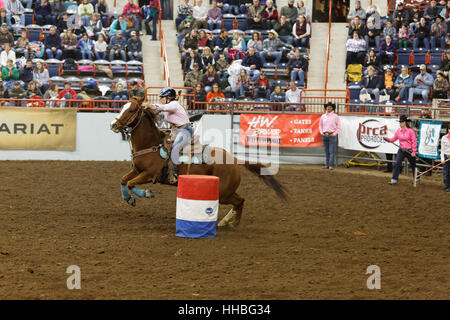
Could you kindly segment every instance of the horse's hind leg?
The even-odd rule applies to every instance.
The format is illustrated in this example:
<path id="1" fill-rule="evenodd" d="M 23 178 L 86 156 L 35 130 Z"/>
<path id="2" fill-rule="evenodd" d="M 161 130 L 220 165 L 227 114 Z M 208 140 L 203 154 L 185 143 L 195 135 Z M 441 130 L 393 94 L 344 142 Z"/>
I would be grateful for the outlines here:
<path id="1" fill-rule="evenodd" d="M 245 200 L 242 198 L 236 193 L 234 193 L 230 198 L 223 202 L 221 203 L 224 204 L 232 204 L 233 207 L 224 218 L 220 221 L 218 225 L 219 227 L 223 227 L 227 226 L 236 227 L 239 225 L 242 214 L 244 204 Z"/>

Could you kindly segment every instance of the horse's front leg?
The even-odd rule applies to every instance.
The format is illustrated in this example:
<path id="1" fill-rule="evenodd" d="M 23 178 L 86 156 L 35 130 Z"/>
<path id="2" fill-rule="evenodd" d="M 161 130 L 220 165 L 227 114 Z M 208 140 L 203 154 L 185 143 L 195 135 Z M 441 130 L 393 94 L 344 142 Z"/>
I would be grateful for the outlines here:
<path id="1" fill-rule="evenodd" d="M 132 179 L 128 181 L 127 186 L 128 190 L 129 190 L 137 196 L 141 198 L 143 197 L 148 198 L 154 197 L 153 196 L 150 190 L 147 189 L 143 190 L 136 187 L 136 185 L 144 184 L 149 182 L 151 181 L 149 173 L 148 174 L 145 170 L 136 176 Z"/>
<path id="2" fill-rule="evenodd" d="M 121 182 L 121 192 L 123 200 L 124 200 L 129 204 L 133 206 L 137 205 L 136 204 L 135 198 L 130 195 L 127 185 L 128 181 L 136 177 L 137 173 L 133 170 L 132 170 L 122 177 Z"/>

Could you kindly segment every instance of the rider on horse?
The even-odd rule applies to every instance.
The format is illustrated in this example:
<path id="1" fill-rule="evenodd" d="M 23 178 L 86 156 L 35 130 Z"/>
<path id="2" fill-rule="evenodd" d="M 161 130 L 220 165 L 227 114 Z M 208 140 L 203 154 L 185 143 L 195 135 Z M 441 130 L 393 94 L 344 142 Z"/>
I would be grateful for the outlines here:
<path id="1" fill-rule="evenodd" d="M 169 183 L 173 184 L 177 183 L 177 170 L 179 162 L 179 154 L 182 149 L 191 142 L 193 132 L 193 128 L 190 122 L 188 114 L 186 110 L 176 99 L 176 91 L 172 88 L 168 87 L 163 89 L 162 89 L 159 95 L 160 100 L 160 104 L 154 104 L 150 107 L 156 110 L 164 113 L 165 120 L 170 124 L 173 132 L 175 132 L 175 136 L 173 139 L 173 144 L 169 164 Z M 173 162 L 173 168 L 171 167 Z"/>

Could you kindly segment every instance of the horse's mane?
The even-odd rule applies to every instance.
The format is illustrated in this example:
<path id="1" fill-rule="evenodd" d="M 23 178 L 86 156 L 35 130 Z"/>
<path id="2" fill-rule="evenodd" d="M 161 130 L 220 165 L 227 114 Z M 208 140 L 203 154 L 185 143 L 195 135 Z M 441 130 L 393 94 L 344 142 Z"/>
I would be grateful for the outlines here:
<path id="1" fill-rule="evenodd" d="M 144 99 L 140 97 L 132 97 L 130 100 L 131 103 L 136 103 L 138 107 L 138 108 L 143 109 L 144 114 L 147 115 L 150 121 L 155 127 L 159 134 L 162 139 L 166 136 L 166 133 L 158 128 L 157 124 L 158 122 L 158 117 L 157 117 L 159 113 L 158 111 L 151 108 L 147 108 L 143 107 L 142 102 L 143 104 Z"/>

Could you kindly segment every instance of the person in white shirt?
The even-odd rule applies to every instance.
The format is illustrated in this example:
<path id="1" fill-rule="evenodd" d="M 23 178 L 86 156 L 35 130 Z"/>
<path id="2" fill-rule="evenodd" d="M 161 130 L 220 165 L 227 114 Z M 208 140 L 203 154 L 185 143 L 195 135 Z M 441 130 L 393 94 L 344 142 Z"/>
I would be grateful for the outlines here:
<path id="1" fill-rule="evenodd" d="M 450 190 L 450 140 L 450 124 L 447 124 L 446 134 L 442 137 L 441 144 L 441 162 L 448 161 L 444 164 L 443 169 L 443 174 L 444 190 L 449 193 Z"/>
<path id="2" fill-rule="evenodd" d="M 285 92 L 285 101 L 289 103 L 294 103 L 297 105 L 287 105 L 286 107 L 286 111 L 304 111 L 302 107 L 300 105 L 300 100 L 301 90 L 297 88 L 296 83 L 291 81 L 290 84 L 290 89 Z"/>
<path id="3" fill-rule="evenodd" d="M 7 65 L 7 62 L 10 58 L 13 62 L 14 65 L 16 62 L 16 55 L 15 53 L 11 48 L 9 43 L 5 43 L 4 46 L 4 51 L 1 52 L 0 57 L 0 66 L 3 67 Z"/>
<path id="4" fill-rule="evenodd" d="M 208 16 L 207 18 L 208 8 L 202 6 L 202 0 L 197 0 L 196 2 L 196 6 L 193 7 L 193 13 L 192 15 L 194 19 L 193 28 L 193 29 L 197 29 L 208 28 L 207 22 Z"/>

